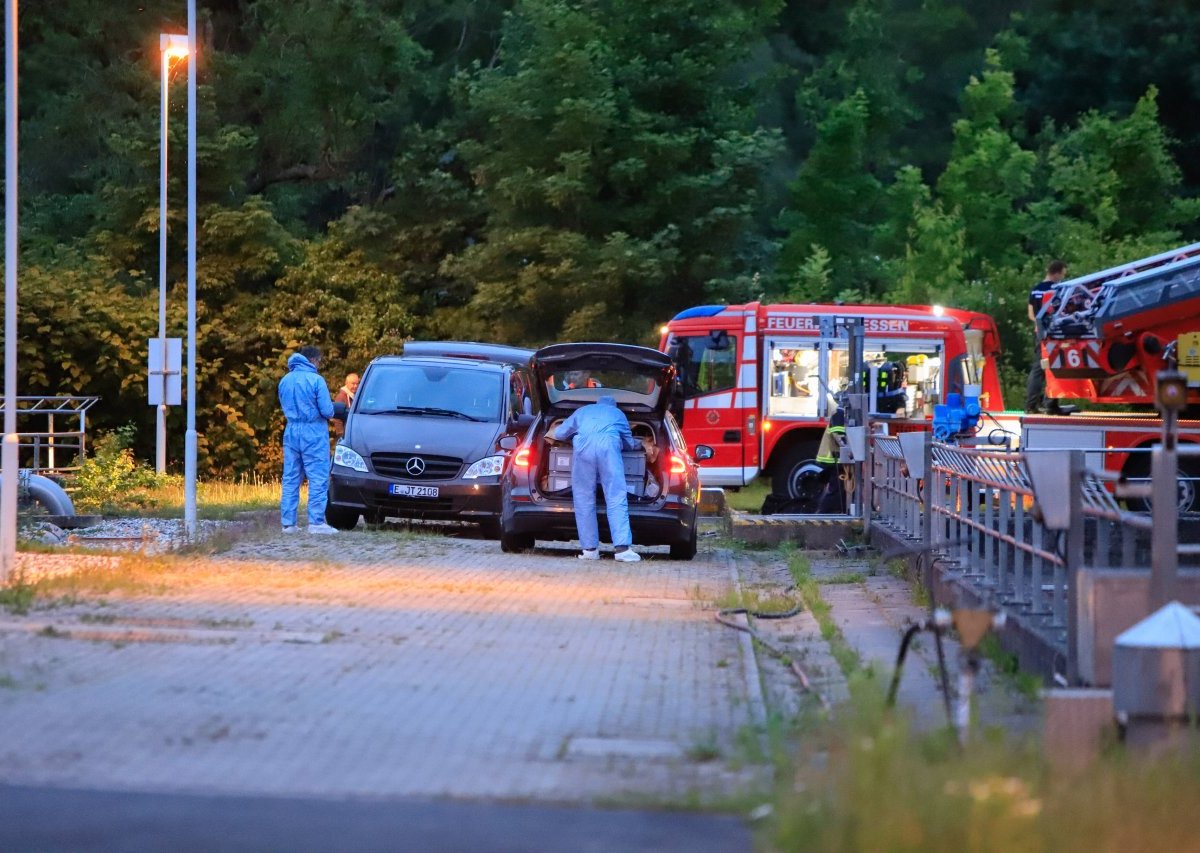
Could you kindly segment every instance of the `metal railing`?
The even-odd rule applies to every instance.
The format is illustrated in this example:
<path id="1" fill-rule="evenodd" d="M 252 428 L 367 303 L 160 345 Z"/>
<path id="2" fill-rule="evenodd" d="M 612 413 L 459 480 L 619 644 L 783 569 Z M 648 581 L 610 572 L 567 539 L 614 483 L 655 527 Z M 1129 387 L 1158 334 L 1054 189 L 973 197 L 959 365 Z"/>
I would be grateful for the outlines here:
<path id="1" fill-rule="evenodd" d="M 39 474 L 63 474 L 77 471 L 86 457 L 86 413 L 100 398 L 92 396 L 17 396 L 16 401 L 20 467 Z M 5 409 L 0 400 L 0 416 Z"/>
<path id="2" fill-rule="evenodd" d="M 970 588 L 983 601 L 1022 618 L 1070 661 L 1073 651 L 1073 579 L 1079 569 L 1116 567 L 1141 568 L 1150 564 L 1152 521 L 1148 514 L 1127 511 L 1113 494 L 1111 478 L 1099 465 L 1087 466 L 1083 451 L 1069 451 L 1070 465 L 1062 469 L 1059 481 L 1051 483 L 1054 505 L 1045 511 L 1036 504 L 1028 454 L 1001 449 L 961 447 L 934 442 L 929 435 L 906 438 L 908 454 L 899 436 L 874 434 L 867 461 L 872 503 L 869 524 L 883 527 L 914 550 L 930 552 L 945 571 Z M 1069 527 L 1050 523 L 1048 510 L 1060 511 L 1071 505 Z"/>

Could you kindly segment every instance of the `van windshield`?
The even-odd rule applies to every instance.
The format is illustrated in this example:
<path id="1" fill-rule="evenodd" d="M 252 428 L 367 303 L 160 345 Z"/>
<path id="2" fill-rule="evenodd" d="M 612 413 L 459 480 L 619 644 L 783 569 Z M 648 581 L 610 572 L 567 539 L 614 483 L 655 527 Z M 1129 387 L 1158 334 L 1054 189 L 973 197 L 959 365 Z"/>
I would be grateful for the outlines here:
<path id="1" fill-rule="evenodd" d="M 497 422 L 501 421 L 502 381 L 501 373 L 439 364 L 375 364 L 367 373 L 357 394 L 355 413 L 360 414 L 377 414 L 392 413 L 419 414 L 423 411 L 451 416 L 459 414 L 475 420 Z"/>

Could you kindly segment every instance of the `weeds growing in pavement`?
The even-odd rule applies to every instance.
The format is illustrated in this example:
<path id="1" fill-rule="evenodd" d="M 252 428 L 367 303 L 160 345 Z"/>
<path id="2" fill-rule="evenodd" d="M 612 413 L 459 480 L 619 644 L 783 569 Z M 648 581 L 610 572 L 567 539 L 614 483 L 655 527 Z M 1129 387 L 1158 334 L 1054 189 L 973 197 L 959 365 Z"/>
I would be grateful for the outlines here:
<path id="1" fill-rule="evenodd" d="M 709 732 L 697 737 L 687 749 L 685 753 L 688 759 L 694 762 L 704 762 L 713 761 L 721 757 L 722 753 L 714 732 Z"/>
<path id="2" fill-rule="evenodd" d="M 1017 656 L 1004 650 L 996 636 L 989 632 L 979 644 L 979 652 L 986 659 L 991 662 L 996 672 L 1020 695 L 1028 701 L 1038 701 L 1043 685 L 1042 679 L 1030 672 L 1021 672 Z"/>
<path id="3" fill-rule="evenodd" d="M 818 583 L 812 574 L 811 563 L 808 556 L 792 547 L 780 548 L 787 560 L 788 566 L 801 600 L 814 616 L 820 627 L 822 636 L 829 645 L 831 653 L 843 671 L 848 676 L 861 668 L 861 661 L 857 653 L 846 641 L 841 631 L 832 618 L 830 607 L 821 596 Z"/>
<path id="4" fill-rule="evenodd" d="M 820 582 L 830 585 L 836 585 L 843 584 L 847 585 L 860 584 L 865 582 L 866 577 L 865 573 L 858 571 L 843 571 L 828 576 L 822 577 Z"/>
<path id="5" fill-rule="evenodd" d="M 23 576 L 19 575 L 7 584 L 0 588 L 0 606 L 12 613 L 19 615 L 27 614 L 37 597 L 34 585 L 27 582 Z"/>
<path id="6" fill-rule="evenodd" d="M 798 602 L 793 598 L 770 589 L 764 589 L 753 587 L 745 587 L 740 590 L 731 588 L 727 590 L 715 599 L 714 606 L 721 610 L 746 609 L 752 613 L 763 614 L 778 614 L 785 613 L 795 608 Z"/>

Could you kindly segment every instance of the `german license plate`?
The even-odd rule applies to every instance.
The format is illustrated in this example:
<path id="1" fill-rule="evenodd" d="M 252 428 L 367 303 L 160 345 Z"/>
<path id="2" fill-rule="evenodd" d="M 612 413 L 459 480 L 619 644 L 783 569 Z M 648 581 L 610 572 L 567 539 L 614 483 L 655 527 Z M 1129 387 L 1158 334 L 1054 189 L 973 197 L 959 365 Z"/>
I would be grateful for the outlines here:
<path id="1" fill-rule="evenodd" d="M 390 484 L 389 488 L 390 494 L 397 496 L 423 498 L 436 498 L 440 495 L 438 487 L 422 486 L 416 486 L 401 484 Z"/>

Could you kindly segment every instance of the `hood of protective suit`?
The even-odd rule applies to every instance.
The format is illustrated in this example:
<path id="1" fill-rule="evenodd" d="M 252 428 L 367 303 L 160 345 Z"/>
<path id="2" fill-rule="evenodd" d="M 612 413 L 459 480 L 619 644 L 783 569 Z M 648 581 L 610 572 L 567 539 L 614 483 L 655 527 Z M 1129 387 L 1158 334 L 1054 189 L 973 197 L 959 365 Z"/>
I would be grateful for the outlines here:
<path id="1" fill-rule="evenodd" d="M 288 358 L 287 365 L 289 371 L 297 371 L 297 370 L 317 373 L 317 367 L 304 356 L 298 353 L 294 353 Z"/>

